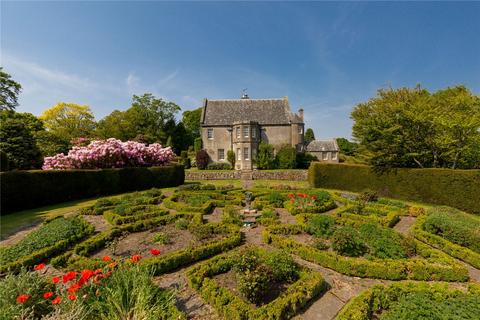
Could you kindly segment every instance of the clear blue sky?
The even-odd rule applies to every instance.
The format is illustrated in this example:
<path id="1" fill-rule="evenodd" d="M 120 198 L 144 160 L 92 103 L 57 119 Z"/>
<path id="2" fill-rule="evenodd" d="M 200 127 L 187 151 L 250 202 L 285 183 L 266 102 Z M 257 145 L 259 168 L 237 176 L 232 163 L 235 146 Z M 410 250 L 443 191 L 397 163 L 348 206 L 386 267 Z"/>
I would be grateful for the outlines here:
<path id="1" fill-rule="evenodd" d="M 373 96 L 378 88 L 388 86 L 412 86 L 419 83 L 431 90 L 464 83 L 476 93 L 480 94 L 480 3 L 198 3 L 118 2 L 55 2 L 29 3 L 1 2 L 1 65 L 24 87 L 18 110 L 38 114 L 60 100 L 90 105 L 98 120 L 115 109 L 123 110 L 129 107 L 132 95 L 148 92 L 175 102 L 185 110 L 199 107 L 203 98 L 238 98 L 245 87 L 252 98 L 289 97 L 292 110 L 304 107 L 307 126 L 314 128 L 317 137 L 351 136 L 350 112 L 354 105 Z"/>

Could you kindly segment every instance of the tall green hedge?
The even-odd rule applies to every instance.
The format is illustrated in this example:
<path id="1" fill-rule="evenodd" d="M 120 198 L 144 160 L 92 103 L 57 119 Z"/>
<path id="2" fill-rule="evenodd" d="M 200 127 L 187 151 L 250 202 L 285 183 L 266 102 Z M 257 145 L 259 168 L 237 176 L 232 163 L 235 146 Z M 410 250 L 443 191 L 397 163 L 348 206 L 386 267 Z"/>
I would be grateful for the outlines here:
<path id="1" fill-rule="evenodd" d="M 376 190 L 381 194 L 389 197 L 449 206 L 464 210 L 468 212 L 480 214 L 480 170 L 423 169 L 400 169 L 381 175 L 374 173 L 369 166 L 344 164 L 325 164 L 316 162 L 311 164 L 308 174 L 310 185 L 314 187 L 330 188 L 360 192 L 366 189 Z"/>
<path id="2" fill-rule="evenodd" d="M 185 176 L 183 166 L 176 164 L 164 167 L 107 169 L 97 170 L 52 170 L 12 171 L 0 173 L 1 203 L 1 214 L 69 201 L 98 196 L 102 196 L 152 188 L 172 187 L 183 184 Z"/>

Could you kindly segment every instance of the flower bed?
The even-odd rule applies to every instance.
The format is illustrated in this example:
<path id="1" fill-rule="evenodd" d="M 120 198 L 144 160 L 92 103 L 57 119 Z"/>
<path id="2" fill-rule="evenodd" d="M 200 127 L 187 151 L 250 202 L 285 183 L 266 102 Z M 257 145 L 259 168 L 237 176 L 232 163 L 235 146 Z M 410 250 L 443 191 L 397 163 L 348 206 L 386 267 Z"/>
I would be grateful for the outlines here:
<path id="1" fill-rule="evenodd" d="M 378 285 L 366 290 L 352 300 L 341 310 L 336 319 L 339 320 L 349 320 L 394 319 L 398 320 L 421 319 L 450 319 L 455 320 L 474 319 L 478 319 L 478 307 L 480 303 L 480 286 L 477 284 L 471 284 L 466 292 L 462 290 L 454 289 L 450 289 L 448 284 L 442 283 L 433 284 L 429 283 L 404 281 L 406 282 L 395 283 L 388 286 L 382 286 Z"/>
<path id="2" fill-rule="evenodd" d="M 335 202 L 329 193 L 325 191 L 320 191 L 313 194 L 303 193 L 288 193 L 288 200 L 284 203 L 284 207 L 292 214 L 307 213 L 320 213 L 336 208 Z"/>
<path id="3" fill-rule="evenodd" d="M 297 313 L 313 299 L 324 293 L 327 289 L 327 284 L 320 274 L 303 268 L 299 273 L 298 280 L 292 284 L 275 299 L 271 302 L 260 307 L 255 308 L 238 296 L 233 293 L 225 287 L 221 287 L 213 277 L 216 275 L 228 272 L 235 266 L 235 262 L 238 252 L 234 252 L 215 257 L 189 270 L 187 274 L 190 286 L 196 290 L 202 297 L 216 309 L 217 313 L 225 319 L 289 319 Z M 261 248 L 256 250 L 261 252 Z"/>

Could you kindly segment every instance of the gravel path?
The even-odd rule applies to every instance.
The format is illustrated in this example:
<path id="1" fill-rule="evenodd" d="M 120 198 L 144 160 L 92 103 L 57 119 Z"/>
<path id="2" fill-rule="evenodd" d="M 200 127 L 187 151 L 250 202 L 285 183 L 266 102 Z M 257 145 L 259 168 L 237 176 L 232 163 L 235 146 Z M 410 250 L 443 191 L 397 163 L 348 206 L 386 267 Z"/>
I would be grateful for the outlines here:
<path id="1" fill-rule="evenodd" d="M 408 235 L 416 220 L 416 217 L 407 216 L 403 216 L 399 219 L 401 220 L 395 225 L 393 229 L 400 233 L 404 235 Z"/>

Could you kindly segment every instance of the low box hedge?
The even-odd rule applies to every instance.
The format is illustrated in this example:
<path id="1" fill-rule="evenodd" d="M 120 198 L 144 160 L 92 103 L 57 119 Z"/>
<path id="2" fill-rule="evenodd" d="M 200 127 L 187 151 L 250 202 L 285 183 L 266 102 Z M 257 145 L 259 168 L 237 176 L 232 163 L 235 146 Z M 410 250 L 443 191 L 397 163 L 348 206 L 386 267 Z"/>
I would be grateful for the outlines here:
<path id="1" fill-rule="evenodd" d="M 1 214 L 6 214 L 21 210 L 86 198 L 102 196 L 152 188 L 174 187 L 184 183 L 184 169 L 182 165 L 174 164 L 163 167 L 107 169 L 95 170 L 48 170 L 12 171 L 0 173 L 1 205 Z"/>
<path id="2" fill-rule="evenodd" d="M 415 238 L 432 246 L 450 255 L 451 256 L 461 260 L 468 263 L 477 268 L 480 268 L 480 254 L 477 253 L 470 249 L 451 242 L 437 235 L 428 232 L 423 229 L 423 225 L 427 216 L 421 215 L 416 220 L 413 229 L 412 227 L 412 232 Z"/>
<path id="3" fill-rule="evenodd" d="M 319 250 L 310 246 L 299 243 L 282 235 L 283 234 L 296 234 L 302 232 L 302 226 L 294 225 L 287 226 L 277 225 L 273 225 L 264 230 L 263 237 L 264 241 L 278 248 L 286 250 L 291 253 L 297 255 L 303 259 L 334 270 L 346 275 L 391 280 L 404 280 L 408 279 L 412 280 L 447 281 L 466 281 L 469 279 L 468 270 L 463 266 L 447 255 L 439 250 L 433 249 L 421 242 L 417 242 L 416 247 L 418 255 L 423 258 L 399 259 L 371 259 L 346 257 L 333 252 Z"/>
<path id="4" fill-rule="evenodd" d="M 258 308 L 253 308 L 246 302 L 226 288 L 219 286 L 216 281 L 211 278 L 215 275 L 227 272 L 232 268 L 232 258 L 237 252 L 231 252 L 229 253 L 215 257 L 187 271 L 187 275 L 190 286 L 196 290 L 202 297 L 207 302 L 214 307 L 218 314 L 225 319 L 236 320 L 273 320 L 288 319 L 295 315 L 300 311 L 313 299 L 323 294 L 328 289 L 328 285 L 320 273 L 305 269 L 300 272 L 300 278 L 292 284 L 278 297 L 271 302 Z"/>
<path id="5" fill-rule="evenodd" d="M 471 295 L 480 296 L 480 285 L 476 284 L 469 285 L 467 291 L 449 288 L 448 284 L 444 283 L 431 283 L 421 282 L 403 281 L 398 283 L 394 283 L 388 286 L 376 285 L 371 288 L 364 291 L 359 295 L 353 298 L 340 312 L 335 319 L 340 320 L 368 320 L 373 319 L 373 314 L 379 314 L 393 307 L 397 302 L 403 298 L 420 294 L 423 296 L 428 295 L 435 296 L 435 303 L 441 303 L 441 300 L 450 297 L 454 297 L 460 295 Z M 429 314 L 422 310 L 423 319 L 427 319 Z M 459 320 L 461 317 L 461 311 L 458 311 L 457 315 Z M 411 303 L 419 303 L 417 300 Z"/>
<path id="6" fill-rule="evenodd" d="M 360 192 L 368 189 L 377 191 L 382 195 L 395 198 L 450 206 L 480 215 L 480 170 L 425 169 L 411 169 L 401 168 L 389 173 L 379 175 L 373 172 L 370 166 L 345 164 L 328 164 L 315 162 L 311 164 L 308 174 L 310 185 L 317 188 L 327 188 Z"/>

